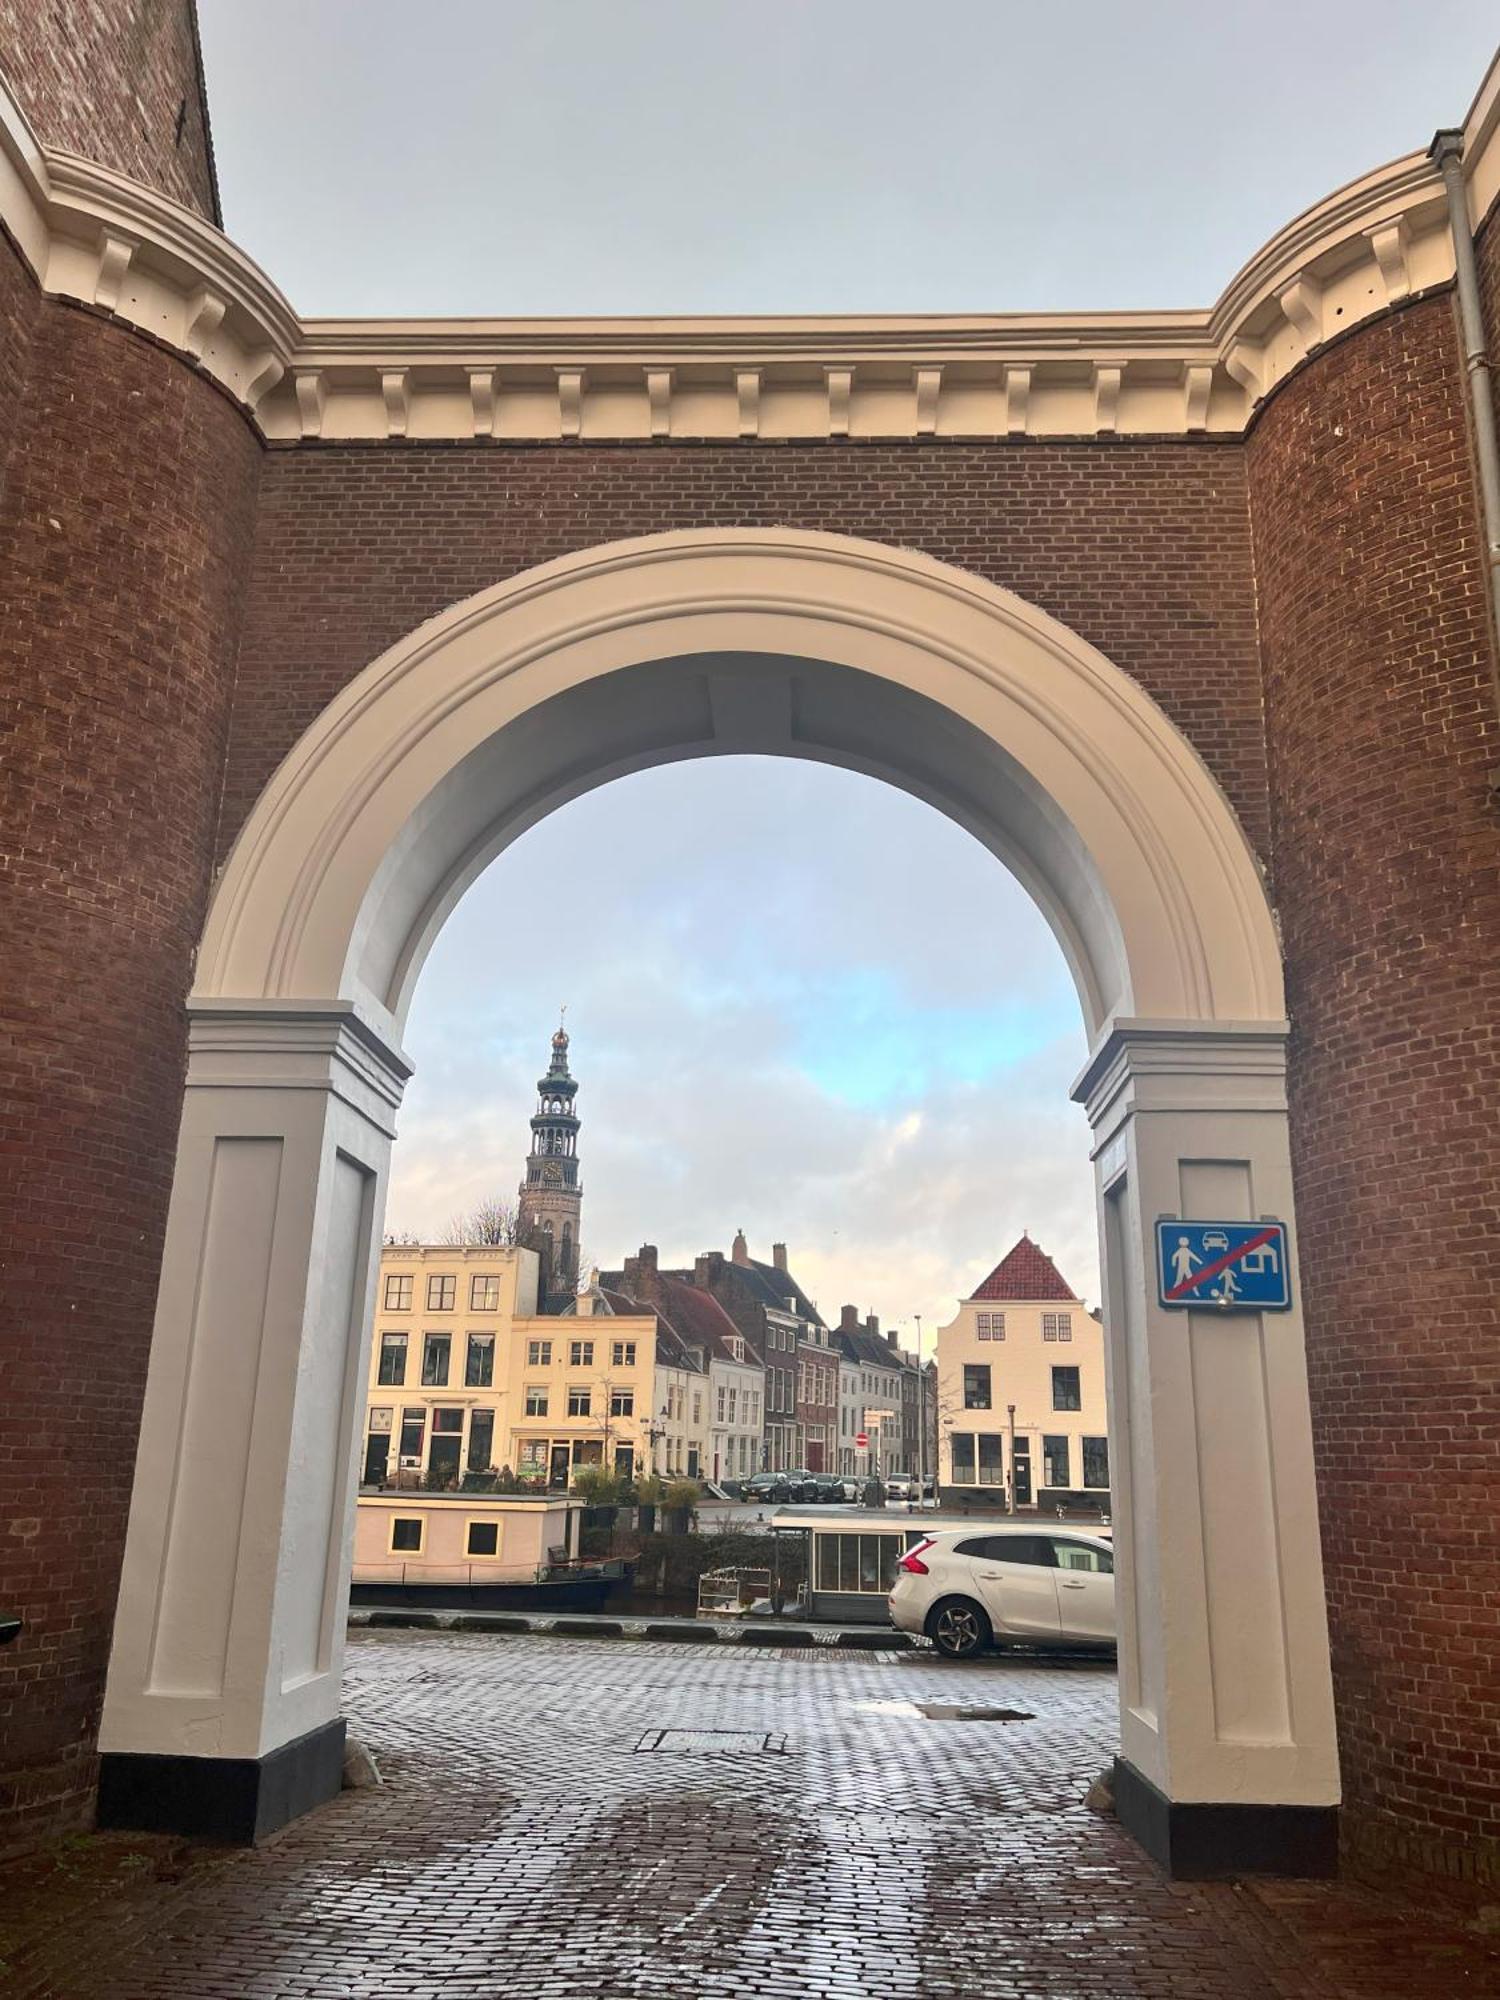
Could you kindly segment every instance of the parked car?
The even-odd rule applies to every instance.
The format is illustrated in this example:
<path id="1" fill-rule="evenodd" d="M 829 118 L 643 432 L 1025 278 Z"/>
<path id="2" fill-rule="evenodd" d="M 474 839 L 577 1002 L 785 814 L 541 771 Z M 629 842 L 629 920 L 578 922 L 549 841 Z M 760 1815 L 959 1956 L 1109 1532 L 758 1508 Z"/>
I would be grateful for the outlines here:
<path id="1" fill-rule="evenodd" d="M 885 1480 L 885 1492 L 888 1499 L 900 1501 L 915 1499 L 917 1491 L 916 1482 L 910 1475 L 892 1475 Z"/>
<path id="2" fill-rule="evenodd" d="M 1113 1552 L 1106 1538 L 1079 1531 L 1039 1531 L 1031 1526 L 988 1524 L 981 1530 L 944 1531 L 918 1542 L 898 1561 L 896 1579 L 888 1600 L 891 1619 L 899 1630 L 927 1635 L 941 1655 L 955 1659 L 970 1658 L 1001 1642 L 1111 1649 L 1116 1637 Z"/>
<path id="3" fill-rule="evenodd" d="M 806 1467 L 789 1469 L 784 1476 L 791 1489 L 791 1500 L 798 1502 L 811 1502 L 820 1498 L 819 1485 L 823 1476 Z"/>
<path id="4" fill-rule="evenodd" d="M 820 1504 L 842 1504 L 854 1497 L 857 1489 L 854 1481 L 835 1474 L 821 1474 L 813 1476 L 814 1491 L 812 1497 Z"/>
<path id="5" fill-rule="evenodd" d="M 790 1484 L 785 1474 L 778 1472 L 762 1472 L 753 1475 L 743 1483 L 740 1496 L 743 1500 L 765 1504 L 785 1504 L 793 1497 Z"/>

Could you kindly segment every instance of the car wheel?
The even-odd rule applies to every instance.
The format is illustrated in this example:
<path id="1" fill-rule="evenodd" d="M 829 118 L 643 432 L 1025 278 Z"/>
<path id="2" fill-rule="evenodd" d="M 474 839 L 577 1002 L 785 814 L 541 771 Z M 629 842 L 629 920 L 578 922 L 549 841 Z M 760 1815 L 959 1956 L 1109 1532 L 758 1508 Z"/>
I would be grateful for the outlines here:
<path id="1" fill-rule="evenodd" d="M 992 1643 L 992 1628 L 984 1611 L 970 1600 L 952 1598 L 941 1601 L 928 1616 L 927 1632 L 939 1654 L 952 1659 L 972 1659 Z"/>

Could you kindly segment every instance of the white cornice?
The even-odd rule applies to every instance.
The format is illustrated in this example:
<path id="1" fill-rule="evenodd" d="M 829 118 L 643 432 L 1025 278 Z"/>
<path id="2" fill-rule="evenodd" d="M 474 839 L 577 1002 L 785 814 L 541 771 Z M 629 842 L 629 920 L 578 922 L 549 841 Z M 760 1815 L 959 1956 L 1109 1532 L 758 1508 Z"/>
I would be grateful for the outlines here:
<path id="1" fill-rule="evenodd" d="M 1355 181 L 1296 218 L 1248 261 L 1209 311 L 993 315 L 391 320 L 300 319 L 270 279 L 211 224 L 120 174 L 40 145 L 0 78 L 0 217 L 48 292 L 101 308 L 189 356 L 244 406 L 270 441 L 556 441 L 560 440 L 1108 437 L 1240 434 L 1262 400 L 1320 345 L 1392 306 L 1453 279 L 1441 180 L 1424 154 L 1412 154 Z M 1500 199 L 1500 59 L 1496 59 L 1466 120 L 1464 165 L 1476 224 Z"/>

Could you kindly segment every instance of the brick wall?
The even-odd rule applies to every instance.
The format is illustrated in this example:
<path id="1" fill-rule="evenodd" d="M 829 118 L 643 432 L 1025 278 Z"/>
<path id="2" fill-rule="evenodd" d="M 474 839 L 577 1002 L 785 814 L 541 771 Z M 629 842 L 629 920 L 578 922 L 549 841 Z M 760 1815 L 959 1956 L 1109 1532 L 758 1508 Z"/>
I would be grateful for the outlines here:
<path id="1" fill-rule="evenodd" d="M 1248 449 L 1263 636 L 1276 896 L 1284 937 L 1293 1028 L 1293 1143 L 1348 1832 L 1367 1848 L 1400 1834 L 1418 1861 L 1463 1844 L 1500 1861 L 1500 1559 L 1495 1536 L 1500 1413 L 1494 1244 L 1500 1215 L 1500 824 L 1485 781 L 1500 752 L 1489 686 L 1489 632 L 1453 301 L 1441 296 L 1362 330 L 1296 375 L 1265 412 Z"/>
<path id="2" fill-rule="evenodd" d="M 7 784 L 0 796 L 0 964 L 6 968 L 6 1031 L 0 1054 L 6 1145 L 0 1152 L 0 1276 L 5 1298 L 5 1421 L 0 1440 L 0 1605 L 27 1621 L 22 1641 L 0 1652 L 0 1844 L 84 1810 L 113 1611 L 181 1095 L 184 995 L 204 909 L 259 450 L 242 419 L 212 387 L 158 349 L 89 313 L 43 304 L 38 320 L 30 396 L 21 413 L 0 520 L 0 728 L 6 743 Z"/>
<path id="3" fill-rule="evenodd" d="M 39 307 L 38 293 L 31 273 L 7 236 L 0 232 L 0 494 L 3 488 L 17 425 L 19 407 L 30 364 L 32 338 Z"/>
<path id="4" fill-rule="evenodd" d="M 0 68 L 40 139 L 49 147 L 73 152 L 120 171 L 210 218 L 218 216 L 210 137 L 203 114 L 193 0 L 0 0 Z"/>
<path id="5" fill-rule="evenodd" d="M 275 765 L 330 698 L 383 649 L 449 604 L 540 562 L 610 540 L 678 528 L 791 524 L 916 548 L 1010 587 L 1058 616 L 1139 680 L 1196 743 L 1257 840 L 1267 827 L 1243 457 L 1237 444 L 969 445 L 932 442 L 901 444 L 377 447 L 298 448 L 269 454 L 223 830 L 231 838 Z"/>
<path id="6" fill-rule="evenodd" d="M 1352 1823 L 1441 1853 L 1496 1840 L 1495 1710 L 1482 1697 L 1496 1586 L 1487 1493 L 1496 1451 L 1490 1249 L 1500 1213 L 1497 849 L 1483 773 L 1500 759 L 1487 705 L 1486 632 L 1463 398 L 1448 300 L 1421 303 L 1338 344 L 1281 390 L 1246 446 L 1202 443 L 315 447 L 265 453 L 214 388 L 149 343 L 90 313 L 27 301 L 19 286 L 14 316 L 35 321 L 30 381 L 0 513 L 0 702 L 11 738 L 0 881 L 0 961 L 15 975 L 9 1090 L 19 1145 L 0 1156 L 5 1278 L 29 1311 L 9 1328 L 8 1421 L 0 1452 L 0 1602 L 27 1617 L 27 1640 L 0 1658 L 0 1821 L 38 1823 L 81 1804 L 107 1646 L 180 1094 L 183 992 L 202 915 L 223 756 L 229 757 L 219 840 L 225 846 L 275 764 L 338 689 L 386 646 L 452 601 L 569 550 L 677 526 L 792 523 L 921 548 L 1042 604 L 1134 675 L 1195 742 L 1274 868 L 1293 1006 L 1296 1164 L 1340 1706 Z M 0 397 L 18 372 L 0 357 Z"/>

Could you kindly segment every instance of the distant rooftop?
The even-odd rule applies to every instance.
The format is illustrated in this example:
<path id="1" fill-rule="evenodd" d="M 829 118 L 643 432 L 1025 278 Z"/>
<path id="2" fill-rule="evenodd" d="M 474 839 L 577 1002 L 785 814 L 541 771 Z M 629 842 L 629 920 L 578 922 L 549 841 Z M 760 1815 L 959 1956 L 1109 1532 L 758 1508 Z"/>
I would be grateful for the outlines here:
<path id="1" fill-rule="evenodd" d="M 1045 1251 L 1026 1234 L 995 1267 L 970 1297 L 981 1300 L 1056 1301 L 1080 1302 Z"/>

